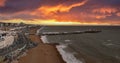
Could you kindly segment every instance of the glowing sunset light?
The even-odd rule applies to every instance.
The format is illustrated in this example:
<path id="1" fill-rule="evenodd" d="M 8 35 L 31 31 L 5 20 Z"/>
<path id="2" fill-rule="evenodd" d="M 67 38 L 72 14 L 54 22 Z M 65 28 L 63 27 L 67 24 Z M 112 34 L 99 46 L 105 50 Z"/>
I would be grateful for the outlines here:
<path id="1" fill-rule="evenodd" d="M 87 1 L 88 0 L 84 0 L 86 1 L 80 2 L 66 6 L 67 5 L 60 4 L 56 6 L 43 6 L 38 9 L 40 11 L 42 11 L 42 13 L 47 14 L 51 13 L 55 13 L 59 11 L 60 12 L 69 12 L 70 10 L 71 9 L 75 7 L 84 5 Z"/>
<path id="2" fill-rule="evenodd" d="M 22 22 L 28 24 L 48 25 L 117 25 L 115 24 L 120 25 L 120 0 L 112 0 L 108 1 L 104 0 L 51 0 L 18 0 L 0 0 L 0 22 L 5 22 L 18 23 Z"/>
<path id="3" fill-rule="evenodd" d="M 0 7 L 4 6 L 5 5 L 5 1 L 7 0 L 0 0 Z"/>
<path id="4" fill-rule="evenodd" d="M 62 22 L 54 20 L 55 19 L 51 20 L 40 20 L 36 19 L 32 20 L 27 20 L 17 19 L 13 19 L 11 20 L 7 20 L 3 22 L 9 23 L 7 22 L 12 23 L 21 23 L 21 22 L 26 24 L 30 24 L 43 25 L 112 25 L 109 23 L 102 23 L 102 24 L 94 22 L 89 23 L 85 22 L 80 22 L 68 21 L 70 22 L 66 21 L 62 21 Z M 2 21 L 1 20 L 1 22 L 2 22 Z"/>

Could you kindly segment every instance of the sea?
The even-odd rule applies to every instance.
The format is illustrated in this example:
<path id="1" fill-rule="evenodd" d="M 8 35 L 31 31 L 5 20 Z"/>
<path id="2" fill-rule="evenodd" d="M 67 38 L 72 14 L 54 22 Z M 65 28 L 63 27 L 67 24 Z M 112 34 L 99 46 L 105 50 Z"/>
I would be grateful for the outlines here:
<path id="1" fill-rule="evenodd" d="M 45 32 L 66 32 L 81 31 L 92 30 L 90 29 L 95 30 L 101 30 L 101 32 L 97 33 L 89 33 L 77 34 L 61 35 L 46 35 L 42 36 L 42 40 L 47 43 L 57 43 L 61 44 L 56 46 L 56 47 L 62 56 L 63 59 L 68 63 L 120 63 L 120 26 L 46 26 L 42 27 L 39 31 L 40 33 Z"/>

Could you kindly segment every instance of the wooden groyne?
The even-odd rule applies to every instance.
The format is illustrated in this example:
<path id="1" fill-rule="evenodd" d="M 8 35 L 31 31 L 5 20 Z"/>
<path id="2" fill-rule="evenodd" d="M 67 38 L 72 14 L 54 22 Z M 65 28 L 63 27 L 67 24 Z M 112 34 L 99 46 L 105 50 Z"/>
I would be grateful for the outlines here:
<path id="1" fill-rule="evenodd" d="M 67 32 L 43 32 L 38 34 L 41 35 L 66 35 L 73 34 L 77 34 L 90 33 L 98 33 L 102 31 L 98 30 L 89 30 L 87 31 L 79 31 Z"/>

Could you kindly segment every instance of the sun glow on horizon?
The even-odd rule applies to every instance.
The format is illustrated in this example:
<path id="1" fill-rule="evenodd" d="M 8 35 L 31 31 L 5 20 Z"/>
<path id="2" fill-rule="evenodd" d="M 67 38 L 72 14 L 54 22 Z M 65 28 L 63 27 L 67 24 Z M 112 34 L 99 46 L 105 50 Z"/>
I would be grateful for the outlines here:
<path id="1" fill-rule="evenodd" d="M 1 21 L 1 22 L 12 23 L 21 23 L 22 22 L 26 24 L 30 24 L 43 25 L 110 25 L 110 23 L 99 23 L 95 22 L 89 23 L 85 22 L 81 22 L 67 21 L 58 21 L 54 19 L 50 20 L 38 20 L 40 19 L 28 20 L 16 19 L 12 19 L 12 20 Z"/>

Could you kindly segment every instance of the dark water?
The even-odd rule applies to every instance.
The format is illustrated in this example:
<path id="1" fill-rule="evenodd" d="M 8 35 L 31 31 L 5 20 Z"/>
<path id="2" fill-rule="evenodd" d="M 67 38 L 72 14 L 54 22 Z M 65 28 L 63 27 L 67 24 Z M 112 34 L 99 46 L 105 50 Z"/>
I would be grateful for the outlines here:
<path id="1" fill-rule="evenodd" d="M 120 27 L 118 26 L 47 26 L 49 27 L 44 27 L 42 31 L 41 29 L 41 32 L 63 32 L 63 31 L 67 32 L 72 31 L 81 31 L 91 29 L 96 29 L 101 30 L 103 31 L 99 33 L 87 34 L 89 33 L 85 34 L 80 34 L 64 35 L 59 35 L 51 36 L 47 36 L 49 42 L 54 43 L 66 44 L 68 47 L 65 49 L 63 50 L 66 50 L 68 52 L 74 52 L 76 57 L 79 59 L 81 59 L 80 53 L 82 53 L 84 55 L 88 56 L 88 57 L 97 59 L 99 61 L 96 63 L 120 63 Z"/>

